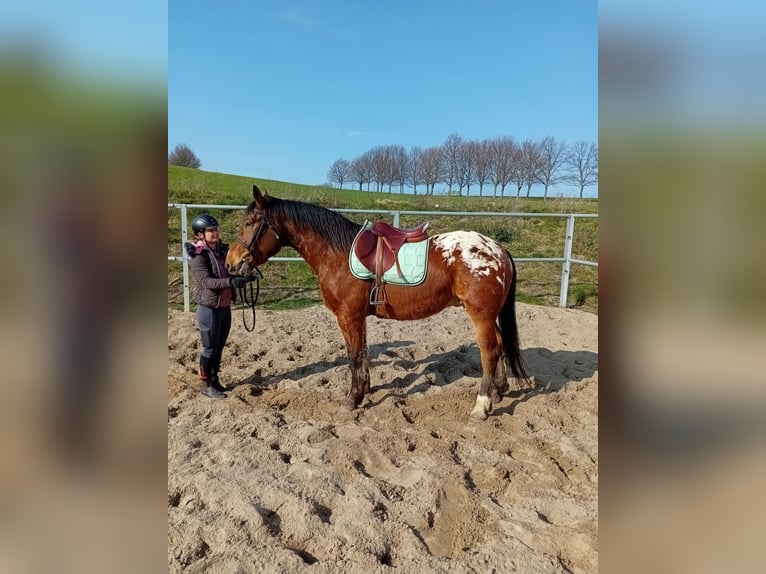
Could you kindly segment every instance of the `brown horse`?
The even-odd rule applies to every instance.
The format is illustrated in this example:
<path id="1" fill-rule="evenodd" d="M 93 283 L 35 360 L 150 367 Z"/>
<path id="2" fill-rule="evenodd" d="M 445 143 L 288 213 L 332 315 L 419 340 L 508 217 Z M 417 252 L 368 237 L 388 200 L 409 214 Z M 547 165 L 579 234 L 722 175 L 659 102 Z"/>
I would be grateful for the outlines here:
<path id="1" fill-rule="evenodd" d="M 356 278 L 349 269 L 349 255 L 354 239 L 362 227 L 336 212 L 308 203 L 280 199 L 264 194 L 254 185 L 253 194 L 254 200 L 247 209 L 243 226 L 229 250 L 226 263 L 232 275 L 247 275 L 286 246 L 294 247 L 317 275 L 324 304 L 335 314 L 346 343 L 352 378 L 346 405 L 350 409 L 357 408 L 370 388 L 369 364 L 366 337 L 366 317 L 370 315 L 397 320 L 421 319 L 432 315 L 449 306 L 463 306 L 472 321 L 480 350 L 483 374 L 475 407 L 471 413 L 472 417 L 484 420 L 509 386 L 506 373 L 506 360 L 515 378 L 530 382 L 521 357 L 515 310 L 516 269 L 510 254 L 494 240 L 474 232 L 458 231 L 429 237 L 427 261 L 428 272 L 423 282 L 416 286 L 386 284 L 384 304 L 372 304 L 370 299 L 373 282 Z"/>

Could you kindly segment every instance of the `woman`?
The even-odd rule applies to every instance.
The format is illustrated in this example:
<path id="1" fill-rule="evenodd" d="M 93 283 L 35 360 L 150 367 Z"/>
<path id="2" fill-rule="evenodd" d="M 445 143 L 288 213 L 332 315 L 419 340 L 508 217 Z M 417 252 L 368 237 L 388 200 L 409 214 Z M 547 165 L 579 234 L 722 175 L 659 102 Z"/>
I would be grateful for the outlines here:
<path id="1" fill-rule="evenodd" d="M 193 296 L 197 304 L 196 317 L 198 322 L 203 349 L 200 358 L 199 374 L 202 384 L 202 394 L 211 398 L 225 398 L 225 389 L 220 383 L 219 374 L 222 352 L 228 337 L 231 325 L 231 304 L 235 298 L 235 288 L 240 288 L 255 277 L 229 277 L 225 264 L 228 245 L 220 241 L 218 222 L 213 216 L 203 212 L 192 220 L 192 229 L 195 235 L 195 240 L 184 245 L 190 257 L 190 267 L 196 279 Z"/>

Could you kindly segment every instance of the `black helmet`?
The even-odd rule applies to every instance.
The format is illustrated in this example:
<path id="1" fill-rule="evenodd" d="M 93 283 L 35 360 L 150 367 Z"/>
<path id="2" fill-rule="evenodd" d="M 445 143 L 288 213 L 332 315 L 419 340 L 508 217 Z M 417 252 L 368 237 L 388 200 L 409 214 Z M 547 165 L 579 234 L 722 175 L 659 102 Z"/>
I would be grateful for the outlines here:
<path id="1" fill-rule="evenodd" d="M 197 215 L 193 220 L 191 225 L 192 229 L 195 234 L 199 233 L 207 229 L 216 228 L 219 226 L 218 221 L 212 216 L 206 213 L 202 213 L 204 214 Z"/>

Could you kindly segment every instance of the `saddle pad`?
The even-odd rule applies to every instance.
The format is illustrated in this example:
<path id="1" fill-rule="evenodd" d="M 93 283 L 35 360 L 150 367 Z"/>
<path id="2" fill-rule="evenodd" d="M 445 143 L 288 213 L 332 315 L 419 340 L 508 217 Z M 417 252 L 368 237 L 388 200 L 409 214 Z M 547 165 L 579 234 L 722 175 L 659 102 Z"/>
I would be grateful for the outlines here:
<path id="1" fill-rule="evenodd" d="M 399 278 L 395 264 L 383 274 L 383 283 L 414 286 L 418 285 L 424 281 L 427 273 L 428 248 L 430 243 L 430 238 L 416 243 L 406 243 L 399 249 L 398 258 L 404 279 Z M 349 269 L 355 277 L 365 280 L 375 278 L 375 272 L 367 269 L 356 256 L 353 244 L 349 256 Z"/>

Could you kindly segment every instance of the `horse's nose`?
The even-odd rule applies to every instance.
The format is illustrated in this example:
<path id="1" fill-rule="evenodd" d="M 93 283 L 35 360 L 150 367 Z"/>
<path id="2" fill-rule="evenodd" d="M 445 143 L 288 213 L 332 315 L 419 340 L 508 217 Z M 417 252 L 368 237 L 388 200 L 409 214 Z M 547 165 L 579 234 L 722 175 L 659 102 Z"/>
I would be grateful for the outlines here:
<path id="1" fill-rule="evenodd" d="M 226 267 L 229 274 L 234 276 L 239 275 L 247 275 L 247 264 L 245 260 L 243 260 L 235 264 L 230 263 L 226 262 Z"/>

